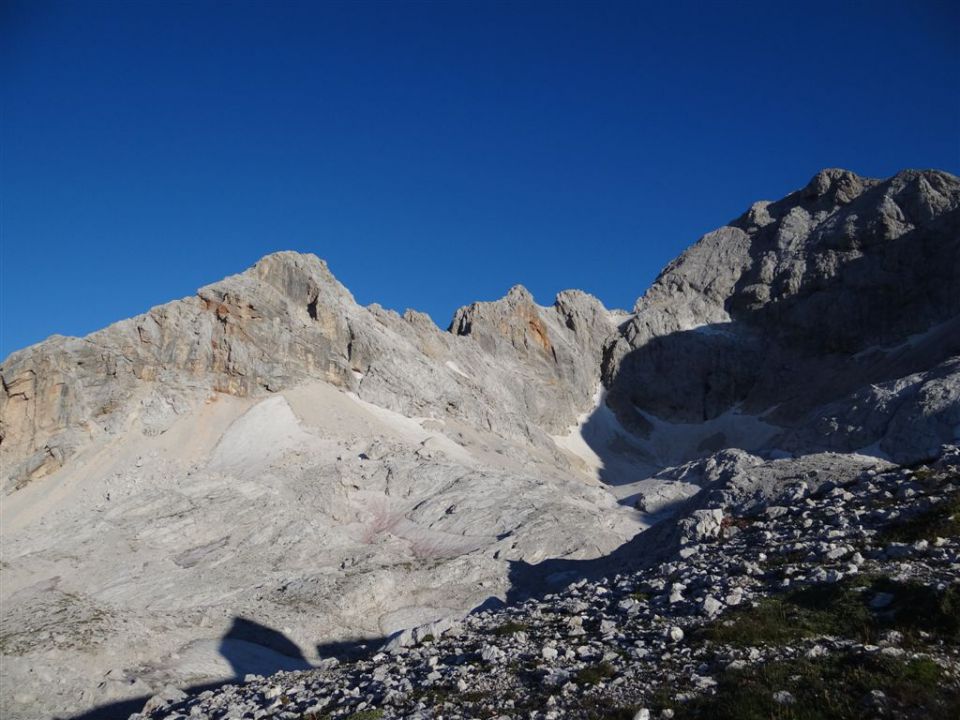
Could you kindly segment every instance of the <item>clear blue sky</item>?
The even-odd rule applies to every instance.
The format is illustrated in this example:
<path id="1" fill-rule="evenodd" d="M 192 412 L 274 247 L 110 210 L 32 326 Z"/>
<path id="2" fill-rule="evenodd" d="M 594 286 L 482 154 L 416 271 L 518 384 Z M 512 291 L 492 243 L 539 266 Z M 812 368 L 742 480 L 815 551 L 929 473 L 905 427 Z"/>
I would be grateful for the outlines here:
<path id="1" fill-rule="evenodd" d="M 2 243 L 0 357 L 54 333 L 82 335 L 245 268 L 270 251 L 293 248 L 323 256 L 360 302 L 428 311 L 443 328 L 460 304 L 499 297 L 514 283 L 523 283 L 546 305 L 560 289 L 578 286 L 612 306 L 629 307 L 665 264 L 699 236 L 741 213 L 756 199 L 779 197 L 801 186 L 821 167 L 839 166 L 877 177 L 908 167 L 933 167 L 960 172 L 959 4 L 948 2 L 681 2 L 499 3 L 441 2 L 9 2 L 0 3 L 0 61 L 2 65 Z"/>

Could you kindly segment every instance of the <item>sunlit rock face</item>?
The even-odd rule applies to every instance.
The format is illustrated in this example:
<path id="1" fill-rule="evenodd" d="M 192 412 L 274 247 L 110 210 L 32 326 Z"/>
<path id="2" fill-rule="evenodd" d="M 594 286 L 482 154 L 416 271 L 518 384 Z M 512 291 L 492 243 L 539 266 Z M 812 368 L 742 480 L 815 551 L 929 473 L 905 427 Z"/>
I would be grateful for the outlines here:
<path id="1" fill-rule="evenodd" d="M 589 403 L 599 378 L 598 359 L 602 342 L 615 330 L 614 317 L 597 299 L 575 290 L 561 293 L 552 307 L 538 307 L 526 290 L 517 286 L 503 300 L 472 305 L 457 312 L 452 333 L 441 332 L 427 317 L 409 310 L 403 317 L 377 306 L 361 307 L 316 256 L 282 252 L 265 257 L 250 270 L 199 290 L 195 296 L 163 305 L 82 339 L 57 337 L 13 354 L 4 362 L 2 403 L 4 470 L 7 482 L 20 485 L 49 472 L 96 435 L 120 433 L 134 420 L 146 435 L 163 432 L 177 417 L 215 394 L 255 398 L 311 380 L 322 381 L 408 415 L 452 416 L 511 435 L 537 436 L 539 429 L 565 429 Z"/>
<path id="2" fill-rule="evenodd" d="M 316 663 L 332 653 L 571 579 L 554 564 L 581 561 L 600 574 L 655 543 L 629 544 L 645 527 L 682 522 L 731 467 L 765 493 L 795 472 L 832 471 L 885 458 L 901 462 L 928 457 L 956 437 L 960 419 L 959 181 L 946 173 L 907 171 L 883 182 L 829 169 L 778 203 L 758 203 L 730 225 L 707 235 L 666 268 L 630 313 L 607 310 L 595 297 L 570 289 L 543 307 L 520 285 L 500 299 L 459 309 L 445 332 L 423 313 L 360 306 L 318 257 L 290 252 L 271 254 L 246 271 L 84 338 L 55 337 L 10 355 L 0 366 L 0 455 L 3 489 L 3 683 L 0 694 L 3 717 L 42 718 L 152 694 L 169 683 L 184 685 Z M 852 460 L 823 451 L 864 452 Z"/>
<path id="3" fill-rule="evenodd" d="M 306 661 L 316 661 L 331 647 L 365 638 L 374 640 L 424 621 L 462 613 L 509 592 L 511 562 L 535 563 L 556 555 L 591 558 L 611 552 L 644 526 L 638 512 L 623 506 L 551 439 L 591 409 L 599 380 L 599 353 L 619 318 L 587 294 L 568 290 L 549 307 L 538 306 L 528 292 L 517 287 L 501 300 L 460 309 L 454 332 L 442 332 L 426 315 L 359 306 L 318 257 L 285 251 L 264 258 L 249 270 L 82 339 L 57 337 L 9 356 L 2 367 L 4 584 L 5 668 L 4 709 L 24 717 L 95 706 L 169 682 L 198 682 L 231 676 L 220 642 L 240 618 L 282 631 Z M 51 693 L 42 678 L 73 677 Z"/>

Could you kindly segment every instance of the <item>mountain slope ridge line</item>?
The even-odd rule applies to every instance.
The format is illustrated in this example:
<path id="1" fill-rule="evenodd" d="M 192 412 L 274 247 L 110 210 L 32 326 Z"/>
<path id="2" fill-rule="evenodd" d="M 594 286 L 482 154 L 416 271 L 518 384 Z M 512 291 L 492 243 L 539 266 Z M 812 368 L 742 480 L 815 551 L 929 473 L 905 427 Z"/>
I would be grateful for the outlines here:
<path id="1" fill-rule="evenodd" d="M 730 224 L 706 235 L 665 268 L 629 314 L 610 310 L 581 290 L 562 291 L 551 306 L 541 306 L 519 285 L 498 300 L 459 308 L 446 332 L 421 313 L 360 306 L 318 257 L 287 251 L 268 255 L 247 270 L 83 338 L 55 337 L 10 355 L 0 367 L 0 462 L 2 466 L 3 628 L 22 628 L 2 644 L 5 669 L 17 690 L 0 692 L 3 713 L 32 720 L 152 693 L 166 685 L 203 684 L 237 677 L 236 647 L 293 647 L 302 662 L 321 664 L 329 651 L 456 621 L 475 608 L 550 594 L 568 583 L 649 565 L 677 548 L 678 532 L 713 527 L 718 492 L 730 503 L 779 496 L 794 479 L 858 475 L 940 457 L 960 431 L 960 179 L 939 171 L 906 171 L 881 181 L 834 169 L 819 172 L 805 187 L 779 201 L 757 203 Z M 252 638 L 235 636 L 239 620 L 260 625 Z"/>

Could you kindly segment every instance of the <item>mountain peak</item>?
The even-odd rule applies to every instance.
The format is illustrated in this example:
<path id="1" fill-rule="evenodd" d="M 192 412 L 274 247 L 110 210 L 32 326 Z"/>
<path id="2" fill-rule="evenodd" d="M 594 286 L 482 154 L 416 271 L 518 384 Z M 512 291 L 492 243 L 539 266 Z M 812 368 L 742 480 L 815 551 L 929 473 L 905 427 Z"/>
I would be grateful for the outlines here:
<path id="1" fill-rule="evenodd" d="M 815 175 L 801 193 L 808 199 L 818 199 L 826 197 L 835 204 L 847 204 L 860 195 L 866 187 L 877 182 L 863 177 L 851 171 L 837 168 L 823 169 Z"/>

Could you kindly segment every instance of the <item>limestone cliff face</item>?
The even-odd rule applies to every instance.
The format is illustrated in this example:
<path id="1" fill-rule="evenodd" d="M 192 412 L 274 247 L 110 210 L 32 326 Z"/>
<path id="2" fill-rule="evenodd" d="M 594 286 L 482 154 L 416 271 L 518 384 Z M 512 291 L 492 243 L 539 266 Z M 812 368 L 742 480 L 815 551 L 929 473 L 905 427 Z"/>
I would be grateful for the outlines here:
<path id="1" fill-rule="evenodd" d="M 615 329 L 610 315 L 596 299 L 580 292 L 563 292 L 552 309 L 539 308 L 525 290 L 516 288 L 500 302 L 476 304 L 457 313 L 455 334 L 441 332 L 426 316 L 409 310 L 403 317 L 379 307 L 361 308 L 318 257 L 285 251 L 265 257 L 248 271 L 200 289 L 195 296 L 169 303 L 81 339 L 57 337 L 10 355 L 0 368 L 4 391 L 0 396 L 0 421 L 4 474 L 16 486 L 60 467 L 66 458 L 96 435 L 136 429 L 148 435 L 162 432 L 182 412 L 216 393 L 246 396 L 276 392 L 308 379 L 320 379 L 384 407 L 411 415 L 456 416 L 505 434 L 520 434 L 546 446 L 545 433 L 566 427 L 588 407 L 599 376 L 598 359 L 603 340 Z"/>
<path id="2" fill-rule="evenodd" d="M 880 448 L 898 459 L 922 459 L 955 436 L 960 392 L 952 367 L 960 349 L 960 304 L 960 179 L 937 171 L 906 171 L 882 182 L 841 170 L 824 170 L 803 189 L 773 203 L 759 202 L 728 226 L 708 234 L 667 267 L 636 305 L 635 314 L 605 349 L 603 379 L 610 388 L 610 402 L 622 419 L 643 434 L 648 425 L 644 412 L 674 422 L 705 422 L 733 409 L 765 416 L 785 429 L 774 442 L 794 452 L 820 448 L 849 450 L 880 443 Z M 898 416 L 913 418 L 908 426 Z"/>
<path id="3" fill-rule="evenodd" d="M 598 380 L 600 352 L 604 342 L 616 329 L 614 316 L 595 298 L 583 292 L 571 290 L 560 293 L 552 307 L 546 308 L 536 305 L 530 293 L 521 286 L 516 286 L 500 301 L 475 303 L 457 311 L 449 329 L 455 336 L 472 340 L 491 357 L 521 360 L 525 376 L 531 375 L 542 382 L 520 383 L 517 389 L 527 397 L 526 404 L 533 422 L 552 432 L 559 432 L 570 426 L 573 418 L 587 407 Z"/>
<path id="4" fill-rule="evenodd" d="M 281 252 L 263 259 L 246 273 L 200 289 L 195 296 L 156 307 L 141 316 L 122 321 L 82 339 L 57 337 L 10 355 L 0 369 L 4 390 L 0 398 L 4 471 L 19 483 L 46 473 L 90 437 L 123 429 L 134 422 L 147 434 L 160 432 L 182 410 L 213 392 L 241 396 L 278 389 L 307 377 L 319 377 L 343 387 L 352 383 L 348 362 L 349 329 L 338 306 L 354 303 L 349 293 L 335 280 L 323 262 L 314 257 Z"/>
<path id="5" fill-rule="evenodd" d="M 412 416 L 450 416 L 549 449 L 548 434 L 564 430 L 588 407 L 600 374 L 609 390 L 608 402 L 625 425 L 644 435 L 651 415 L 670 422 L 703 423 L 734 409 L 759 415 L 783 429 L 775 441 L 780 449 L 851 449 L 878 443 L 893 456 L 917 458 L 951 439 L 959 422 L 953 360 L 960 352 L 960 180 L 937 171 L 906 171 L 881 182 L 841 170 L 824 170 L 802 189 L 777 202 L 759 202 L 729 225 L 708 234 L 666 267 L 623 324 L 594 298 L 577 291 L 562 292 L 551 307 L 542 307 L 519 285 L 499 301 L 475 303 L 456 312 L 448 333 L 414 310 L 401 316 L 378 306 L 360 307 L 319 258 L 287 252 L 267 256 L 247 271 L 81 339 L 57 337 L 10 355 L 0 368 L 0 446 L 6 478 L 15 485 L 47 474 L 93 437 L 134 428 L 148 435 L 162 432 L 179 414 L 216 393 L 243 396 L 271 393 L 309 379 L 321 379 L 383 407 Z"/>

